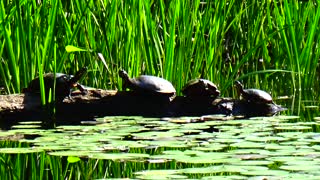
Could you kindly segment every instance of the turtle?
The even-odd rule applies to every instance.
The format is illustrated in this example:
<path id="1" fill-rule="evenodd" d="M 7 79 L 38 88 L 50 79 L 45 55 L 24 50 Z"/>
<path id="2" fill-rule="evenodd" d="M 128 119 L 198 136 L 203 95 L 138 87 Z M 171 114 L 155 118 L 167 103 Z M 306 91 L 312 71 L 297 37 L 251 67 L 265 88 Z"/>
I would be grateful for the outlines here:
<path id="1" fill-rule="evenodd" d="M 84 75 L 87 71 L 87 67 L 83 67 L 83 68 L 76 72 L 75 76 L 62 73 L 47 73 L 43 75 L 45 89 L 45 93 L 48 94 L 50 89 L 53 90 L 54 84 L 54 77 L 56 80 L 55 94 L 58 101 L 62 101 L 65 97 L 71 97 L 71 92 L 72 88 L 77 87 L 83 94 L 87 93 L 86 89 L 80 84 L 77 82 L 80 78 L 84 76 Z M 29 93 L 40 93 L 40 81 L 39 77 L 37 77 L 31 81 L 28 85 L 28 87 L 23 90 L 24 93 L 28 92 Z"/>
<path id="2" fill-rule="evenodd" d="M 270 104 L 270 103 L 274 104 L 273 100 L 270 94 L 262 90 L 256 89 L 243 89 L 243 85 L 238 81 L 235 81 L 236 85 L 238 91 L 241 95 L 243 99 L 249 102 L 251 102 L 259 104 Z"/>
<path id="3" fill-rule="evenodd" d="M 140 75 L 139 77 L 133 78 L 129 78 L 127 72 L 123 70 L 119 70 L 119 75 L 123 80 L 122 90 L 126 90 L 128 88 L 133 91 L 140 94 L 149 95 L 154 95 L 167 96 L 171 99 L 175 97 L 176 91 L 171 82 L 159 77 L 148 75 Z"/>
<path id="4" fill-rule="evenodd" d="M 215 84 L 208 80 L 204 79 L 193 79 L 189 81 L 188 81 L 186 85 L 183 87 L 182 92 L 186 97 L 213 97 L 215 98 L 219 96 L 220 94 L 220 92 Z"/>

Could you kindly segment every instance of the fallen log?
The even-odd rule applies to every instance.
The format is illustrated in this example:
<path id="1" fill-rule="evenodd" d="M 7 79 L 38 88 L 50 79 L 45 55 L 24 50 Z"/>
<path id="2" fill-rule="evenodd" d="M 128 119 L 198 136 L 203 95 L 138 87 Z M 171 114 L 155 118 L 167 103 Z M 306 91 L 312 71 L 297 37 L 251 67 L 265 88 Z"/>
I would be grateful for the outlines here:
<path id="1" fill-rule="evenodd" d="M 90 89 L 86 95 L 81 94 L 78 90 L 71 94 L 71 98 L 65 98 L 63 102 L 56 104 L 56 112 L 54 117 L 57 122 L 63 122 L 68 123 L 92 120 L 97 117 L 121 115 L 124 116 L 166 117 L 187 116 L 199 116 L 211 114 L 215 114 L 234 115 L 247 117 L 256 116 L 266 116 L 273 115 L 286 109 L 274 104 L 253 104 L 245 101 L 228 98 L 220 98 L 214 99 L 197 97 L 191 98 L 180 96 L 175 97 L 173 101 L 162 100 L 155 96 L 149 96 L 137 95 L 130 91 L 121 92 L 112 90 Z M 39 95 L 31 93 L 24 94 L 0 95 L 0 124 L 11 122 L 24 121 L 41 121 L 46 120 L 51 117 L 46 108 L 42 108 Z"/>

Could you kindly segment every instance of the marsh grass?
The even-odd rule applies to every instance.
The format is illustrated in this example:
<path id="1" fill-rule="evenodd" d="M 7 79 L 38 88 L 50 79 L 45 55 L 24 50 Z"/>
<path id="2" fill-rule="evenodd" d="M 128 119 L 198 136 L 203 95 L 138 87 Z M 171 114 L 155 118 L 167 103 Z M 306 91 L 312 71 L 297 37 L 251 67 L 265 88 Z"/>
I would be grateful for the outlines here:
<path id="1" fill-rule="evenodd" d="M 249 86 L 263 89 L 272 92 L 273 96 L 284 95 L 292 95 L 297 102 L 293 101 L 293 106 L 300 104 L 305 90 L 319 89 L 317 72 L 319 55 L 318 45 L 319 39 L 319 7 L 311 1 L 294 1 L 290 0 L 270 1 L 237 1 L 233 0 L 215 2 L 197 1 L 187 2 L 179 0 L 165 1 L 132 0 L 128 1 L 79 1 L 63 2 L 55 0 L 45 1 L 9 1 L 5 0 L 0 3 L 0 36 L 1 42 L 0 55 L 1 59 L 0 68 L 0 86 L 4 88 L 7 93 L 19 93 L 35 76 L 39 76 L 42 89 L 42 102 L 45 103 L 45 96 L 42 74 L 48 72 L 61 72 L 73 74 L 81 67 L 88 66 L 90 71 L 83 83 L 90 86 L 108 89 L 120 89 L 121 82 L 117 73 L 120 68 L 128 71 L 130 76 L 136 76 L 140 74 L 149 74 L 163 77 L 173 82 L 178 92 L 187 81 L 193 78 L 206 78 L 219 85 L 223 96 L 234 96 L 233 82 L 237 79 L 241 80 Z M 69 45 L 88 50 L 68 52 L 64 49 Z M 102 54 L 106 60 L 108 70 L 99 58 L 98 53 Z"/>
<path id="2" fill-rule="evenodd" d="M 284 0 L 274 1 L 266 0 L 238 1 L 234 0 L 208 1 L 158 0 L 98 1 L 82 0 L 67 1 L 51 0 L 44 1 L 34 0 L 1 0 L 0 5 L 0 88 L 4 88 L 7 93 L 19 93 L 34 77 L 39 76 L 42 89 L 42 103 L 46 102 L 46 98 L 54 99 L 54 95 L 47 95 L 44 91 L 42 73 L 59 72 L 73 74 L 85 65 L 90 69 L 86 78 L 81 81 L 85 85 L 107 89 L 121 89 L 121 80 L 117 73 L 119 69 L 126 69 L 131 77 L 141 74 L 149 74 L 166 78 L 173 83 L 179 93 L 183 85 L 192 78 L 206 78 L 216 83 L 224 96 L 236 97 L 233 85 L 235 79 L 241 80 L 246 87 L 263 89 L 272 93 L 273 98 L 282 95 L 293 95 L 292 112 L 299 115 L 301 101 L 304 96 L 318 100 L 319 80 L 318 66 L 320 53 L 318 46 L 320 39 L 319 27 L 320 7 L 315 1 L 304 1 Z M 0 173 L 6 179 L 86 179 L 90 177 L 128 177 L 132 175 L 132 170 L 155 169 L 180 169 L 183 165 L 170 162 L 155 165 L 142 162 L 122 162 L 82 158 L 78 161 L 72 161 L 66 157 L 50 156 L 43 152 L 20 154 L 0 154 Z M 1 147 L 26 147 L 26 144 L 1 141 Z M 65 50 L 69 45 L 80 48 L 69 51 Z M 103 55 L 106 65 L 102 62 L 98 52 Z M 318 132 L 319 128 L 317 125 L 313 130 Z"/>
<path id="3" fill-rule="evenodd" d="M 314 82 L 318 79 L 317 73 L 319 54 L 317 47 L 319 40 L 318 26 L 319 18 L 319 7 L 311 1 L 254 1 L 197 1 L 187 2 L 179 0 L 165 1 L 132 0 L 128 1 L 79 1 L 63 2 L 55 0 L 45 1 L 1 1 L 0 23 L 1 55 L 0 72 L 1 76 L 0 85 L 4 87 L 7 93 L 19 93 L 28 83 L 33 78 L 46 72 L 61 72 L 73 74 L 80 68 L 88 65 L 90 70 L 83 83 L 90 86 L 108 89 L 120 89 L 121 81 L 117 75 L 118 69 L 126 69 L 131 77 L 141 74 L 150 74 L 163 77 L 173 82 L 178 91 L 189 80 L 193 78 L 207 78 L 218 84 L 224 96 L 233 96 L 234 92 L 232 85 L 236 78 L 244 81 L 251 86 L 272 91 L 275 95 L 287 93 L 297 96 L 299 103 L 304 89 L 319 88 Z M 88 50 L 68 53 L 64 48 L 69 45 Z M 109 68 L 108 71 L 98 57 L 97 53 L 102 53 Z M 287 90 L 283 91 L 283 83 Z"/>

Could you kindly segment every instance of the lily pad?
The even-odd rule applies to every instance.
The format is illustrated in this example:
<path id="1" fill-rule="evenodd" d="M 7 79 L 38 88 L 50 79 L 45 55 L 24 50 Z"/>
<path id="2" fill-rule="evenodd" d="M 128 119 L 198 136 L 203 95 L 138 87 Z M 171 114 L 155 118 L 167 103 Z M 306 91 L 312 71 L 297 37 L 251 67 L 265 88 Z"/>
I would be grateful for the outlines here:
<path id="1" fill-rule="evenodd" d="M 41 149 L 35 148 L 31 148 L 27 147 L 25 148 L 19 147 L 21 148 L 0 148 L 0 153 L 9 154 L 20 154 L 35 153 L 43 152 L 43 150 Z"/>
<path id="2" fill-rule="evenodd" d="M 147 170 L 145 171 L 135 172 L 136 178 L 143 179 L 187 179 L 188 177 L 183 175 L 179 175 L 179 170 Z"/>
<path id="3" fill-rule="evenodd" d="M 97 152 L 99 153 L 91 153 L 90 158 L 96 159 L 100 159 L 115 160 L 125 160 L 140 159 L 144 159 L 149 157 L 149 155 L 148 154 L 132 153 L 103 153 Z"/>

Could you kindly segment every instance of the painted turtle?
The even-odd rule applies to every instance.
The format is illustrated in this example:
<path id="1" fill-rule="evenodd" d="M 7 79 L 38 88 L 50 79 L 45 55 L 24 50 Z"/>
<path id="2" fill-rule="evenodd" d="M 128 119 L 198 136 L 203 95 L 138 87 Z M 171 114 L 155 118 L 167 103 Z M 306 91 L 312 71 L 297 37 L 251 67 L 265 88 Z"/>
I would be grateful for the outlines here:
<path id="1" fill-rule="evenodd" d="M 195 79 L 188 81 L 186 85 L 183 87 L 182 92 L 185 96 L 190 97 L 207 97 L 205 96 L 217 98 L 220 94 L 220 92 L 215 84 L 208 80 L 204 79 Z"/>
<path id="2" fill-rule="evenodd" d="M 252 102 L 260 104 L 267 104 L 271 103 L 274 104 L 274 103 L 270 94 L 262 90 L 256 89 L 243 89 L 243 85 L 238 81 L 235 81 L 237 89 L 239 93 L 240 95 L 241 93 L 242 98 L 248 101 L 248 102 Z"/>
<path id="3" fill-rule="evenodd" d="M 72 88 L 77 87 L 82 93 L 86 93 L 86 92 L 85 88 L 80 84 L 76 82 L 87 72 L 87 68 L 85 67 L 81 69 L 74 75 L 74 76 L 61 73 L 50 73 L 44 74 L 43 79 L 44 77 L 44 83 L 46 95 L 48 95 L 50 89 L 53 90 L 54 82 L 54 78 L 56 78 L 56 81 L 55 94 L 58 101 L 62 101 L 66 96 L 70 97 L 71 91 Z M 39 77 L 37 77 L 31 81 L 26 89 L 23 90 L 23 92 L 36 93 L 40 93 L 40 84 Z"/>
<path id="4" fill-rule="evenodd" d="M 161 95 L 167 96 L 172 99 L 175 95 L 176 91 L 172 84 L 168 81 L 162 78 L 154 76 L 146 75 L 142 75 L 138 77 L 134 78 L 129 78 L 129 77 L 126 71 L 122 70 L 119 71 L 119 76 L 124 80 L 122 88 L 125 91 L 127 87 L 128 88 L 138 93 L 144 94 Z"/>

